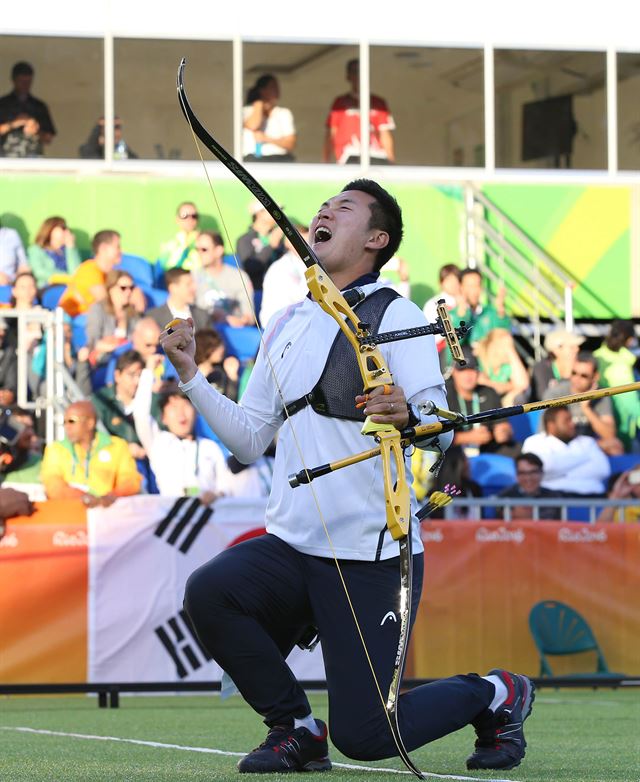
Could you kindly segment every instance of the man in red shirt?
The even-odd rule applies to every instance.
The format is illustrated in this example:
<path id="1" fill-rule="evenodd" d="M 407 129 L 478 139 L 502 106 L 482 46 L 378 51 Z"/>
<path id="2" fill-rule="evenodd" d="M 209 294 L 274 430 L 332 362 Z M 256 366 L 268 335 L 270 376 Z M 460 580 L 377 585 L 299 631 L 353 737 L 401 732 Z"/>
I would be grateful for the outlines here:
<path id="1" fill-rule="evenodd" d="M 334 158 L 337 163 L 360 163 L 360 107 L 359 84 L 359 59 L 352 59 L 347 64 L 347 79 L 351 85 L 351 91 L 338 97 L 334 101 L 326 122 L 326 133 L 323 152 L 323 162 L 329 162 Z M 395 162 L 394 143 L 392 133 L 395 128 L 395 123 L 385 100 L 376 95 L 370 94 L 370 157 L 372 162 L 378 164 L 386 164 Z"/>

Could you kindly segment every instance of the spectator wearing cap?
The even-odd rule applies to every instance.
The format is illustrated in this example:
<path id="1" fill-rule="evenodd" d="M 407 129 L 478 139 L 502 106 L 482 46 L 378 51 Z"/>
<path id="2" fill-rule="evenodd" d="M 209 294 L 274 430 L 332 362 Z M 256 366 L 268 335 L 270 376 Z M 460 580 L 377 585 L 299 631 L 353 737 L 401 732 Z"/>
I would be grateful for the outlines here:
<path id="1" fill-rule="evenodd" d="M 612 322 L 608 334 L 603 343 L 593 354 L 597 359 L 604 386 L 616 386 L 634 382 L 640 361 L 631 349 L 637 343 L 633 321 L 617 319 Z M 618 434 L 627 451 L 640 449 L 640 393 L 636 391 L 615 395 L 612 399 Z"/>
<path id="2" fill-rule="evenodd" d="M 530 436 L 523 442 L 522 452 L 535 454 L 543 461 L 544 471 L 541 485 L 548 489 L 560 491 L 573 496 L 602 496 L 611 471 L 609 460 L 592 437 L 576 434 L 576 428 L 569 411 L 566 406 L 550 407 L 543 413 L 543 425 L 544 431 Z"/>
<path id="3" fill-rule="evenodd" d="M 239 238 L 237 244 L 237 255 L 244 269 L 251 280 L 255 291 L 263 291 L 263 281 L 266 271 L 272 263 L 281 257 L 285 253 L 284 236 L 282 230 L 277 226 L 274 219 L 259 201 L 255 200 L 249 206 L 252 223 L 248 231 Z"/>
<path id="4" fill-rule="evenodd" d="M 200 259 L 196 249 L 196 242 L 199 232 L 198 222 L 199 214 L 197 207 L 193 202 L 186 201 L 179 204 L 176 213 L 176 221 L 178 230 L 174 237 L 161 246 L 158 262 L 163 272 L 173 268 L 183 268 L 189 270 L 194 270 L 200 268 Z"/>
<path id="5" fill-rule="evenodd" d="M 616 426 L 613 410 L 612 397 L 602 397 L 568 405 L 578 435 L 583 435 L 595 438 L 601 449 L 610 456 L 623 454 L 624 449 L 622 443 L 616 435 Z M 543 399 L 550 399 L 573 394 L 582 394 L 598 388 L 599 378 L 598 363 L 594 355 L 586 351 L 580 351 L 575 359 L 570 379 L 559 381 L 545 392 Z"/>
<path id="6" fill-rule="evenodd" d="M 446 381 L 447 397 L 451 410 L 461 413 L 466 416 L 500 407 L 500 399 L 496 391 L 490 387 L 479 384 L 479 367 L 477 359 L 469 347 L 465 345 L 463 352 L 466 363 L 463 367 L 455 365 L 450 378 Z M 463 447 L 467 456 L 474 456 L 480 453 L 496 453 L 514 457 L 519 451 L 519 445 L 515 442 L 512 427 L 508 420 L 502 420 L 476 424 L 456 430 L 452 444 Z"/>
<path id="7" fill-rule="evenodd" d="M 547 352 L 547 357 L 534 364 L 532 371 L 532 381 L 531 394 L 534 401 L 542 399 L 547 390 L 552 390 L 557 383 L 562 380 L 570 380 L 573 366 L 580 347 L 586 338 L 560 328 L 549 332 L 545 338 L 544 347 Z"/>
<path id="8" fill-rule="evenodd" d="M 215 323 L 226 323 L 231 326 L 238 327 L 254 324 L 253 303 L 253 287 L 247 273 L 224 263 L 225 248 L 222 236 L 215 231 L 202 231 L 197 238 L 196 247 L 201 263 L 201 268 L 193 272 L 196 288 L 196 305 L 210 313 Z"/>
<path id="9" fill-rule="evenodd" d="M 62 441 L 49 443 L 45 449 L 41 473 L 42 480 L 48 499 L 66 499 L 79 498 L 87 507 L 110 506 L 118 497 L 138 494 L 142 480 L 125 440 L 96 430 L 97 415 L 93 403 L 86 401 L 72 403 L 66 410 L 64 419 L 65 437 Z"/>
<path id="10" fill-rule="evenodd" d="M 14 64 L 11 74 L 14 89 L 0 99 L 0 157 L 37 157 L 43 155 L 43 146 L 49 144 L 56 133 L 47 104 L 30 94 L 35 71 L 30 63 L 22 61 Z"/>

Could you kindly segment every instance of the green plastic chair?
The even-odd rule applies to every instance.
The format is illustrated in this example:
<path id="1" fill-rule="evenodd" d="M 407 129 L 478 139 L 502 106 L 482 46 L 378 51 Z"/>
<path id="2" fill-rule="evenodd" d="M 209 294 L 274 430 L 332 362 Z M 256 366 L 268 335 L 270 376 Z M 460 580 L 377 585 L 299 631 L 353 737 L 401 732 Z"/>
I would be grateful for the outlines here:
<path id="1" fill-rule="evenodd" d="M 529 614 L 529 626 L 540 657 L 540 677 L 554 675 L 546 655 L 567 655 L 595 651 L 597 659 L 596 672 L 572 674 L 564 678 L 620 678 L 626 675 L 610 671 L 602 651 L 587 621 L 575 610 L 566 604 L 553 600 L 545 600 L 534 605 Z"/>

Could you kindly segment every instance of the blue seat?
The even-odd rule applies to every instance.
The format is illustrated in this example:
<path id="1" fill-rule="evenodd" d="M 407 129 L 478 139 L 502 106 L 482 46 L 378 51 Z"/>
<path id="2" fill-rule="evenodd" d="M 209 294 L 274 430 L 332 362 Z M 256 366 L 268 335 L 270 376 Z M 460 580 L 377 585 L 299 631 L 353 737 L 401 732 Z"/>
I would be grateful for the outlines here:
<path id="1" fill-rule="evenodd" d="M 87 318 L 86 314 L 80 314 L 73 318 L 72 323 L 72 344 L 75 351 L 79 350 L 81 347 L 85 347 L 87 343 L 86 328 Z"/>
<path id="2" fill-rule="evenodd" d="M 66 289 L 66 286 L 61 284 L 49 285 L 40 292 L 40 299 L 42 306 L 46 309 L 51 310 L 55 310 L 63 293 Z"/>
<path id="3" fill-rule="evenodd" d="M 202 415 L 198 413 L 196 417 L 194 428 L 194 436 L 210 439 L 218 445 L 226 458 L 230 453 L 229 451 L 216 434 L 211 428 Z"/>
<path id="4" fill-rule="evenodd" d="M 608 458 L 611 468 L 611 474 L 621 473 L 640 465 L 640 454 L 628 453 L 630 454 L 623 454 L 615 456 L 609 456 Z"/>
<path id="5" fill-rule="evenodd" d="M 511 485 L 516 482 L 515 462 L 512 458 L 498 454 L 487 453 L 474 456 L 469 458 L 471 478 L 481 486 L 484 496 L 490 496 Z"/>
<path id="6" fill-rule="evenodd" d="M 123 254 L 120 263 L 117 268 L 126 271 L 132 278 L 136 284 L 149 287 L 153 287 L 154 281 L 154 270 L 152 265 L 148 260 L 141 256 L 127 254 Z"/>
<path id="7" fill-rule="evenodd" d="M 226 324 L 216 324 L 216 328 L 222 336 L 226 347 L 227 353 L 236 357 L 242 364 L 256 357 L 260 344 L 260 332 L 255 326 L 233 327 Z"/>
<path id="8" fill-rule="evenodd" d="M 508 419 L 511 424 L 514 434 L 514 439 L 518 442 L 524 442 L 528 436 L 535 434 L 539 431 L 540 422 L 543 411 L 534 411 L 514 416 Z"/>
<path id="9" fill-rule="evenodd" d="M 138 286 L 142 291 L 144 293 L 147 304 L 147 308 L 151 308 L 161 306 L 165 303 L 168 297 L 168 291 L 149 286 L 145 284 L 139 283 Z"/>
<path id="10" fill-rule="evenodd" d="M 12 285 L 0 285 L 0 303 L 9 303 L 11 299 L 12 293 Z"/>

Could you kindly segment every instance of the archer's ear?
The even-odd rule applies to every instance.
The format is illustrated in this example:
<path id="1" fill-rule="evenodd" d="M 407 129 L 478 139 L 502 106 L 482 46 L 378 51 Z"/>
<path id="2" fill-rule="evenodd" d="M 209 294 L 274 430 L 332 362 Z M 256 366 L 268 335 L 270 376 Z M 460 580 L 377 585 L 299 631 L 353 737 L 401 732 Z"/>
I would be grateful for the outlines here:
<path id="1" fill-rule="evenodd" d="M 374 230 L 370 231 L 368 240 L 364 246 L 368 249 L 378 251 L 387 246 L 389 242 L 389 236 L 387 232 L 380 230 Z"/>

